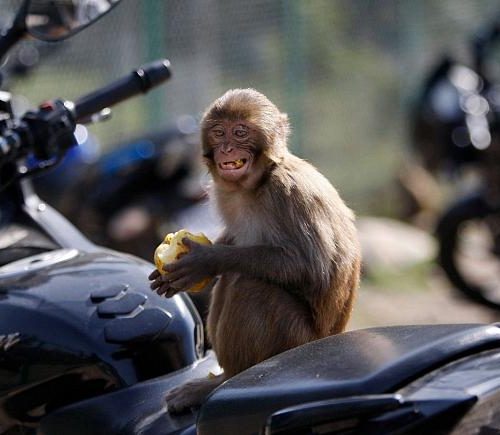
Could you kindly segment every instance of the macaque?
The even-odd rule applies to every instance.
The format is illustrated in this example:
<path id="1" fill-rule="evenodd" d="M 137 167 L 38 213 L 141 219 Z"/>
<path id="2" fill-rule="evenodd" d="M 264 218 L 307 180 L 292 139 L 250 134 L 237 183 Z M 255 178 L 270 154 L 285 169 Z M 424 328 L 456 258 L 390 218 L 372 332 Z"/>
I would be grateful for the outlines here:
<path id="1" fill-rule="evenodd" d="M 207 109 L 201 122 L 203 156 L 213 181 L 211 194 L 225 225 L 224 231 L 212 246 L 206 246 L 184 239 L 191 251 L 176 262 L 165 266 L 166 274 L 162 276 L 156 271 L 150 274 L 151 286 L 157 293 L 170 297 L 207 277 L 219 277 L 213 289 L 207 324 L 208 336 L 224 371 L 221 375 L 187 383 L 167 393 L 168 411 L 175 413 L 200 404 L 213 389 L 225 380 L 272 356 L 305 343 L 343 331 L 350 316 L 354 297 L 359 281 L 361 259 L 353 213 L 344 203 L 335 189 L 312 165 L 292 154 L 287 147 L 289 128 L 287 116 L 262 94 L 252 89 L 235 89 L 227 92 Z"/>

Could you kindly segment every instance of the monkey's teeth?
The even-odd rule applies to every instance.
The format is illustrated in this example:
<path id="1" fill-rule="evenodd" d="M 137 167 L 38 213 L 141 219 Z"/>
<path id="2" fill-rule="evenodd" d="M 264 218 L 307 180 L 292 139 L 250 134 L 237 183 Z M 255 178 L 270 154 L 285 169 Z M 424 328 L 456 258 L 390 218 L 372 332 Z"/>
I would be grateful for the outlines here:
<path id="1" fill-rule="evenodd" d="M 234 161 L 224 162 L 222 163 L 222 167 L 225 169 L 238 169 L 244 166 L 245 160 L 239 159 Z"/>

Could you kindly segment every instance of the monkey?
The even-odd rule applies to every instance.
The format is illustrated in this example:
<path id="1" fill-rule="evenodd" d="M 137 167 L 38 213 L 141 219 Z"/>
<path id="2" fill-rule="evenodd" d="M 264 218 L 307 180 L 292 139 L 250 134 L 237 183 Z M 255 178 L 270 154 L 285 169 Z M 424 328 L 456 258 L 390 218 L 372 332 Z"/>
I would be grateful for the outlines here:
<path id="1" fill-rule="evenodd" d="M 353 302 L 360 278 L 361 256 L 353 211 L 346 205 L 330 182 L 310 163 L 294 155 L 287 146 L 290 129 L 288 118 L 263 94 L 253 89 L 234 89 L 228 91 L 209 106 L 201 119 L 201 145 L 205 162 L 212 178 L 211 195 L 224 222 L 224 229 L 213 245 L 201 245 L 184 238 L 190 252 L 175 262 L 164 266 L 168 274 L 150 273 L 151 288 L 161 295 L 171 297 L 207 277 L 219 277 L 212 291 L 207 323 L 208 336 L 223 371 L 221 375 L 193 381 L 169 391 L 166 397 L 168 412 L 177 413 L 200 404 L 213 389 L 229 378 L 270 357 L 308 342 L 344 331 L 352 310 Z"/>

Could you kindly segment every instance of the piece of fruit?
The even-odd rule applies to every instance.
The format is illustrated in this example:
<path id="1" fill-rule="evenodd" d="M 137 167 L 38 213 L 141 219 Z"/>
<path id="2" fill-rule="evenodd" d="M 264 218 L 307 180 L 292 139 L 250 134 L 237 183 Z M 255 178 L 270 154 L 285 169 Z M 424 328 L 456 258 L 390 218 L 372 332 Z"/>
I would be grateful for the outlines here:
<path id="1" fill-rule="evenodd" d="M 189 248 L 181 241 L 185 238 L 188 238 L 199 244 L 210 245 L 211 243 L 209 239 L 202 233 L 197 234 L 193 234 L 183 228 L 175 233 L 170 233 L 165 236 L 164 240 L 156 249 L 154 255 L 154 262 L 157 269 L 162 275 L 168 274 L 168 272 L 163 269 L 164 265 L 174 262 L 189 252 Z M 194 292 L 199 292 L 210 282 L 211 278 L 206 278 L 192 287 L 187 291 Z"/>

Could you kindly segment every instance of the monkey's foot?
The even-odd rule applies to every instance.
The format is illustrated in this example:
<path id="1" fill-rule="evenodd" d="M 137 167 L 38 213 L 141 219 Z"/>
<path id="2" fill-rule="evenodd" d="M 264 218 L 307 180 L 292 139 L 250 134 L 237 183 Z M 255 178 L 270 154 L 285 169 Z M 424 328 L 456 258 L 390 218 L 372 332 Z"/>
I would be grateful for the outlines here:
<path id="1" fill-rule="evenodd" d="M 188 410 L 190 408 L 200 406 L 205 399 L 211 392 L 214 389 L 225 380 L 222 374 L 218 376 L 198 379 L 186 383 L 169 391 L 166 396 L 167 407 L 169 412 L 175 414 Z"/>

